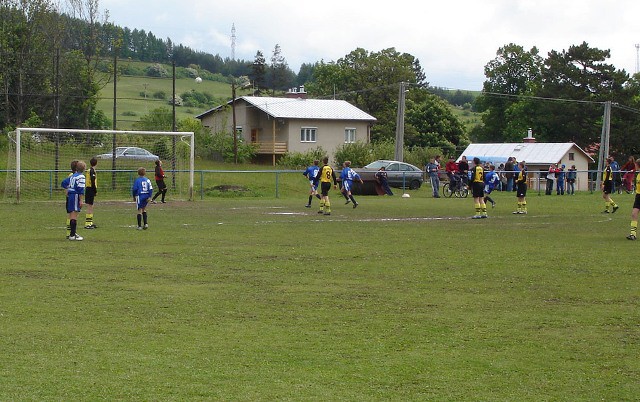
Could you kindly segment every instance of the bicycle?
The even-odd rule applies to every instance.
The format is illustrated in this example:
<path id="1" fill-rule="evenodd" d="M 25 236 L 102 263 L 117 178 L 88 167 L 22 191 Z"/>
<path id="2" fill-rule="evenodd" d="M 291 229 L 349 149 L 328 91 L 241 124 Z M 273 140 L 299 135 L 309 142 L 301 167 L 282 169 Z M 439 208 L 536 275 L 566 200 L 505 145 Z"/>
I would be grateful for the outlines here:
<path id="1" fill-rule="evenodd" d="M 455 195 L 456 198 L 466 198 L 469 192 L 468 188 L 464 183 L 460 176 L 456 175 L 452 181 L 444 184 L 442 191 L 445 197 L 450 198 Z"/>

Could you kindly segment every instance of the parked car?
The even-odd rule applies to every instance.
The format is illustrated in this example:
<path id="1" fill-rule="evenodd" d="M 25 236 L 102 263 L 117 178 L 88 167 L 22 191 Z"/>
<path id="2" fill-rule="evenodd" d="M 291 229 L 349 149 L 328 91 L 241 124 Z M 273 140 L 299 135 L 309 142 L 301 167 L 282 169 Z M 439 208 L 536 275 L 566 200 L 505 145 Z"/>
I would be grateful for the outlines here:
<path id="1" fill-rule="evenodd" d="M 115 155 L 116 159 L 125 160 L 132 160 L 155 161 L 161 159 L 152 153 L 142 148 L 136 147 L 117 147 L 115 151 Z M 101 154 L 96 156 L 96 158 L 101 159 L 112 159 L 113 155 L 112 152 Z"/>
<path id="2" fill-rule="evenodd" d="M 388 182 L 390 186 L 400 188 L 406 187 L 413 190 L 420 188 L 423 182 L 423 171 L 419 168 L 413 165 L 404 162 L 389 160 L 377 160 L 359 169 L 355 169 L 365 181 L 370 180 L 375 181 L 375 174 L 383 165 L 387 173 Z"/>

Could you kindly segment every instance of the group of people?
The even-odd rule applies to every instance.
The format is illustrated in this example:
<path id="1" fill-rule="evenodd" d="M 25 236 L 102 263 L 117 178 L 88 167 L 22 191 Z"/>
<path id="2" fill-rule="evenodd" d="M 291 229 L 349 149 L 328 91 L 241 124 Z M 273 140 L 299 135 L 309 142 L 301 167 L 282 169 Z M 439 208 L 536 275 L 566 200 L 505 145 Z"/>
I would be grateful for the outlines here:
<path id="1" fill-rule="evenodd" d="M 329 192 L 332 184 L 337 189 L 339 179 L 341 186 L 341 192 L 346 201 L 345 204 L 352 203 L 354 209 L 359 205 L 353 196 L 352 190 L 354 181 L 364 182 L 355 170 L 351 168 L 351 162 L 346 160 L 343 164 L 343 168 L 338 179 L 333 168 L 328 163 L 328 157 L 324 157 L 322 161 L 324 166 L 319 167 L 319 160 L 315 160 L 303 173 L 309 182 L 310 190 L 307 204 L 304 206 L 311 209 L 311 203 L 314 196 L 320 200 L 320 204 L 318 214 L 331 215 L 331 204 L 329 196 Z M 320 186 L 320 194 L 318 194 L 318 186 Z"/>
<path id="2" fill-rule="evenodd" d="M 575 185 L 577 177 L 577 170 L 575 164 L 565 171 L 567 165 L 563 164 L 559 165 L 554 163 L 550 165 L 546 175 L 546 184 L 545 195 L 552 195 L 555 183 L 556 195 L 565 195 L 565 183 L 567 189 L 566 194 L 571 195 L 575 195 Z"/>
<path id="3" fill-rule="evenodd" d="M 61 183 L 61 187 L 65 190 L 67 219 L 66 226 L 67 230 L 66 239 L 74 241 L 81 241 L 85 239 L 77 231 L 77 224 L 78 216 L 82 209 L 83 203 L 86 204 L 85 223 L 84 229 L 97 229 L 93 219 L 94 205 L 98 185 L 96 168 L 98 161 L 95 157 L 90 160 L 90 167 L 88 178 L 84 173 L 86 169 L 86 162 L 79 160 L 75 160 L 70 163 L 71 172 Z M 161 161 L 157 160 L 155 164 L 155 180 L 159 191 L 153 196 L 153 187 L 150 180 L 146 176 L 146 170 L 143 166 L 137 170 L 138 176 L 134 182 L 131 191 L 137 210 L 137 230 L 148 230 L 148 221 L 146 208 L 149 202 L 156 203 L 155 199 L 161 195 L 161 202 L 165 203 L 165 196 L 168 188 L 164 182 L 165 177 Z"/>

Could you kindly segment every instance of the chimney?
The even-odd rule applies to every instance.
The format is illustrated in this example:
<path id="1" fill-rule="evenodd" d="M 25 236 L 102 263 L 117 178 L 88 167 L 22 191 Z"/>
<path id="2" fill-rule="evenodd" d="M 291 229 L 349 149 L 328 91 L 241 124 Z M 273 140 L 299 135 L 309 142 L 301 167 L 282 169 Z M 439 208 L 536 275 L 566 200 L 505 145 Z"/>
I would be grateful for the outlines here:
<path id="1" fill-rule="evenodd" d="M 288 98 L 295 98 L 306 99 L 306 93 L 303 85 L 302 84 L 299 88 L 297 87 L 289 89 L 288 92 L 284 95 Z"/>
<path id="2" fill-rule="evenodd" d="M 527 131 L 527 137 L 523 138 L 523 142 L 526 143 L 534 143 L 536 142 L 534 136 L 533 138 L 532 130 L 530 127 Z"/>

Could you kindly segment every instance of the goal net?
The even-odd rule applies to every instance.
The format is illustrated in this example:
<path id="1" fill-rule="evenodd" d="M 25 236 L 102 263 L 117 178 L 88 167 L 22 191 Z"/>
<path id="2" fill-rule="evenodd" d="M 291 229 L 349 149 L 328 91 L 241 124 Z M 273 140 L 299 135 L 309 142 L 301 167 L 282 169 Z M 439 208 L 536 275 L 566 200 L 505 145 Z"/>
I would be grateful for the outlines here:
<path id="1" fill-rule="evenodd" d="M 70 172 L 70 163 L 75 160 L 85 161 L 88 173 L 91 158 L 96 158 L 97 186 L 99 200 L 128 200 L 139 167 L 146 168 L 149 179 L 154 183 L 155 161 L 160 159 L 166 176 L 165 183 L 172 199 L 193 200 L 194 160 L 194 132 L 173 132 L 27 128 L 19 128 L 10 134 L 8 162 L 4 198 L 12 201 L 59 199 L 63 193 L 60 183 Z"/>

